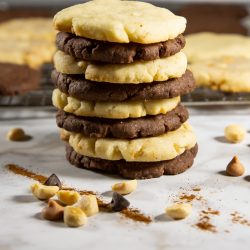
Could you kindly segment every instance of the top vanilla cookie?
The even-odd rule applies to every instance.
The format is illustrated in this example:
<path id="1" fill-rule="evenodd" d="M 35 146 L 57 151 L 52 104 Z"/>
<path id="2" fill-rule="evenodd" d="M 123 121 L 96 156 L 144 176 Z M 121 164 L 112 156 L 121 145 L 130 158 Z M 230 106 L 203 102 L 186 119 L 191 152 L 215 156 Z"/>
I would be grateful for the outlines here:
<path id="1" fill-rule="evenodd" d="M 180 34 L 183 33 L 186 27 L 186 19 L 183 17 L 177 16 L 168 10 L 154 6 L 148 3 L 132 1 L 108 0 L 94 0 L 83 4 L 79 4 L 65 9 L 57 13 L 54 18 L 54 25 L 57 30 L 72 33 L 78 36 L 84 37 L 92 39 L 113 42 L 122 43 L 137 42 L 135 43 L 147 44 L 160 42 L 175 38 Z"/>

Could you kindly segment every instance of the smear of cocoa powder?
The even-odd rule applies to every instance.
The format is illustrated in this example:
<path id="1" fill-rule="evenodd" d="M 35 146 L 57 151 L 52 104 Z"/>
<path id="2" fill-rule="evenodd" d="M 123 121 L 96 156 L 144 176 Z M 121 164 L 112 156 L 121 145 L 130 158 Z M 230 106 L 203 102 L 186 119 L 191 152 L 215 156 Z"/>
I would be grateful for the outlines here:
<path id="1" fill-rule="evenodd" d="M 207 215 L 208 214 L 216 215 L 220 215 L 220 211 L 214 210 L 213 210 L 210 208 L 206 209 L 208 210 L 202 210 L 202 213 Z"/>
<path id="2" fill-rule="evenodd" d="M 180 196 L 179 197 L 180 200 L 184 200 L 188 202 L 194 201 L 193 200 L 197 197 L 193 194 L 187 195 L 188 194 L 183 194 Z"/>
<path id="3" fill-rule="evenodd" d="M 244 218 L 245 217 L 238 212 L 236 211 L 230 214 L 232 218 L 231 219 L 233 223 L 238 224 L 244 225 L 246 226 L 250 226 L 250 221 L 248 219 Z"/>
<path id="4" fill-rule="evenodd" d="M 211 225 L 210 218 L 209 216 L 204 216 L 202 215 L 199 219 L 199 220 L 195 225 L 195 226 L 204 231 L 209 231 L 215 233 L 217 232 L 216 228 L 212 223 Z"/>
<path id="5" fill-rule="evenodd" d="M 17 175 L 21 175 L 22 176 L 27 177 L 40 182 L 43 183 L 47 180 L 48 177 L 40 174 L 38 174 L 24 168 L 14 164 L 9 164 L 5 166 L 9 171 Z M 140 211 L 138 209 L 132 208 L 123 209 L 120 213 L 126 217 L 133 220 L 137 222 L 142 222 L 147 224 L 151 222 L 152 222 L 152 220 L 150 216 L 145 215 Z M 99 197 L 97 197 L 97 200 L 99 207 L 106 211 L 110 209 L 110 204 Z M 96 196 L 96 192 L 87 190 L 79 190 L 73 187 L 68 187 L 66 186 L 61 189 L 68 190 L 74 190 L 78 191 L 81 195 L 95 194 Z"/>
<path id="6" fill-rule="evenodd" d="M 139 222 L 143 222 L 147 224 L 151 223 L 152 222 L 152 218 L 150 216 L 146 216 L 143 214 L 137 209 L 129 208 L 131 209 L 125 209 L 120 212 L 126 217 L 134 220 Z"/>
<path id="7" fill-rule="evenodd" d="M 181 194 L 178 198 L 183 201 L 188 202 L 192 202 L 194 200 L 200 200 L 203 198 L 200 196 L 198 196 L 194 194 L 188 194 L 182 193 L 184 194 Z"/>
<path id="8" fill-rule="evenodd" d="M 39 174 L 37 174 L 21 167 L 13 164 L 10 164 L 6 165 L 7 169 L 17 175 L 19 175 L 27 177 L 40 182 L 43 183 L 47 180 L 47 177 Z"/>

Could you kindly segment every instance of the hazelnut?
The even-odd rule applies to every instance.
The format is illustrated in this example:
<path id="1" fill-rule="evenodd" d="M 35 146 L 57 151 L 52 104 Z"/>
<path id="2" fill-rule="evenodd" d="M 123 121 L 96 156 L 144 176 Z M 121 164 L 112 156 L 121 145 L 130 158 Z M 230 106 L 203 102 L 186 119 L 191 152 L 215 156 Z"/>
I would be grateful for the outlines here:
<path id="1" fill-rule="evenodd" d="M 232 160 L 231 160 L 227 166 L 226 171 L 227 174 L 231 176 L 238 177 L 236 176 L 240 176 L 244 174 L 245 170 L 244 166 L 242 165 L 237 156 L 234 156 Z"/>
<path id="2" fill-rule="evenodd" d="M 137 180 L 129 180 L 131 181 L 120 182 L 122 183 L 117 183 L 112 186 L 112 189 L 113 191 L 118 193 L 124 195 L 128 194 L 136 190 L 137 186 Z"/>
<path id="3" fill-rule="evenodd" d="M 9 130 L 7 134 L 7 139 L 11 141 L 22 141 L 26 139 L 26 136 L 24 130 L 21 128 L 13 128 Z"/>
<path id="4" fill-rule="evenodd" d="M 186 218 L 189 214 L 191 214 L 192 209 L 192 205 L 189 203 L 176 203 L 166 208 L 166 214 L 170 217 L 177 220 Z"/>
<path id="5" fill-rule="evenodd" d="M 59 188 L 58 186 L 49 186 L 43 185 L 39 183 L 35 183 L 31 185 L 31 190 L 34 196 L 40 200 L 47 200 L 52 197 L 58 192 Z"/>
<path id="6" fill-rule="evenodd" d="M 75 207 L 80 207 L 83 211 L 88 217 L 97 214 L 99 211 L 99 209 L 96 197 L 97 196 L 93 195 L 89 194 L 91 195 L 83 195 L 80 199 L 74 206 Z"/>
<path id="7" fill-rule="evenodd" d="M 78 227 L 83 225 L 87 223 L 87 217 L 85 213 L 83 212 L 81 208 L 77 207 L 68 206 L 64 208 L 64 223 L 69 226 L 72 227 Z"/>
<path id="8" fill-rule="evenodd" d="M 65 205 L 72 205 L 76 203 L 80 198 L 80 194 L 76 191 L 68 190 L 61 190 L 57 192 L 57 196 L 60 202 L 61 202 Z"/>
<path id="9" fill-rule="evenodd" d="M 63 215 L 64 207 L 63 207 L 60 205 L 54 200 L 50 199 L 48 202 L 47 206 L 42 210 L 42 214 L 41 212 L 43 218 L 49 220 L 58 220 L 63 218 Z"/>
<path id="10" fill-rule="evenodd" d="M 224 131 L 225 137 L 228 141 L 234 143 L 238 143 L 244 140 L 245 136 L 246 136 L 246 132 L 244 128 L 240 125 L 236 124 L 231 124 L 226 127 Z"/>

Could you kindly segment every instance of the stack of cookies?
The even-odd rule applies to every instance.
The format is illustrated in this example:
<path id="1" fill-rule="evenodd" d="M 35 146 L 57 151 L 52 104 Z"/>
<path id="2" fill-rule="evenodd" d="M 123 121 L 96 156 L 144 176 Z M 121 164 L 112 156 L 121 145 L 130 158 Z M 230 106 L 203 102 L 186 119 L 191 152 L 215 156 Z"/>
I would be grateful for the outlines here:
<path id="1" fill-rule="evenodd" d="M 56 39 L 58 50 L 54 57 L 55 71 L 51 74 L 56 87 L 53 93 L 53 105 L 59 109 L 56 117 L 58 126 L 63 129 L 64 140 L 67 139 L 66 154 L 68 161 L 77 167 L 102 171 L 106 173 L 118 174 L 126 178 L 146 179 L 160 176 L 164 174 L 179 174 L 189 168 L 192 164 L 197 151 L 196 138 L 191 127 L 187 122 L 188 112 L 186 108 L 180 104 L 180 96 L 190 92 L 195 88 L 195 82 L 191 72 L 187 70 L 187 62 L 185 54 L 181 51 L 185 44 L 185 40 L 182 35 L 186 26 L 185 18 L 177 16 L 166 9 L 156 7 L 150 4 L 141 2 L 112 0 L 96 0 L 83 4 L 76 5 L 61 11 L 54 16 L 54 26 L 59 32 Z"/>

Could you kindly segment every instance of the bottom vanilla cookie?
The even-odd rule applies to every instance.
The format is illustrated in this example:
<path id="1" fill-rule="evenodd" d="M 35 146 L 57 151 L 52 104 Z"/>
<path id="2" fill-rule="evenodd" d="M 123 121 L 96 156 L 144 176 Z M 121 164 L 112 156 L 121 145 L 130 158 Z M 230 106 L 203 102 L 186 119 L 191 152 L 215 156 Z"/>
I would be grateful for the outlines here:
<path id="1" fill-rule="evenodd" d="M 101 171 L 108 174 L 117 174 L 125 178 L 134 179 L 146 179 L 159 177 L 163 175 L 174 175 L 179 174 L 185 171 L 193 165 L 193 162 L 198 150 L 197 144 L 190 149 L 185 150 L 182 154 L 170 160 L 154 162 L 127 162 L 124 160 L 118 160 L 114 161 L 95 158 L 84 156 L 79 154 L 70 146 L 66 144 L 66 157 L 69 162 L 77 167 L 82 168 L 94 170 Z"/>
<path id="2" fill-rule="evenodd" d="M 152 162 L 170 160 L 181 154 L 185 151 L 194 147 L 197 141 L 191 126 L 187 121 L 179 128 L 177 130 L 166 133 L 159 136 L 133 139 L 132 140 L 126 139 L 102 138 L 90 138 L 85 136 L 80 133 L 76 133 L 68 132 L 69 136 L 68 143 L 78 153 L 90 157 L 108 160 L 125 160 L 128 162 Z"/>

